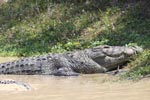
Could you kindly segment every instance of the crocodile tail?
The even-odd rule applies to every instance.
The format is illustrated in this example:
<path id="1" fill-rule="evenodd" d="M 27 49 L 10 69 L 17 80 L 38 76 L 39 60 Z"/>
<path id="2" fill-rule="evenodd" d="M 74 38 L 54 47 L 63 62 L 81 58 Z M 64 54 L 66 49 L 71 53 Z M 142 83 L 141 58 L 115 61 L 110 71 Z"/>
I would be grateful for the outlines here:
<path id="1" fill-rule="evenodd" d="M 0 64 L 0 74 L 16 74 L 23 73 L 23 72 L 27 66 L 27 64 L 25 64 L 24 59 L 20 59 L 15 61 L 3 63 Z M 26 67 L 25 68 L 25 66 L 26 66 Z"/>

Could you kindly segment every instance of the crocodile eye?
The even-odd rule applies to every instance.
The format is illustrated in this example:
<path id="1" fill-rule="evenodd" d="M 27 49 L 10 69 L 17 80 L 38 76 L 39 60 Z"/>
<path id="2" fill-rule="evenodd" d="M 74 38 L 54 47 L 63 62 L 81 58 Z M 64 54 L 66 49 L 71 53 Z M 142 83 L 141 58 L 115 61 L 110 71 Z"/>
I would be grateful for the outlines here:
<path id="1" fill-rule="evenodd" d="M 102 48 L 111 48 L 109 46 L 105 46 Z"/>

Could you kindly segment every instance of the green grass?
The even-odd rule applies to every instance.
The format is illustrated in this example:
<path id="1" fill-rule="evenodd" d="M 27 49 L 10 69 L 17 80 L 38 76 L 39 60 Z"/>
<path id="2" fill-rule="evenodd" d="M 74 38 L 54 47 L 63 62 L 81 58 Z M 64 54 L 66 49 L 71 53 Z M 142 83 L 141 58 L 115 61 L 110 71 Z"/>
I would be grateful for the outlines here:
<path id="1" fill-rule="evenodd" d="M 140 77 L 144 77 L 146 75 L 150 74 L 150 50 L 145 50 L 144 52 L 140 54 L 135 56 L 134 58 L 133 56 L 134 61 L 130 61 L 132 62 L 128 64 L 128 66 L 131 70 L 122 76 L 124 76 L 126 78 L 134 79 L 138 79 Z"/>
<path id="2" fill-rule="evenodd" d="M 124 0 L 115 1 L 107 0 L 43 0 L 12 0 L 0 6 L 0 56 L 30 56 L 44 54 L 54 52 L 62 52 L 88 48 L 93 47 L 99 45 L 118 45 L 125 46 L 136 45 L 144 47 L 144 52 L 133 59 L 127 66 L 133 70 L 125 75 L 129 77 L 134 76 L 140 76 L 145 75 L 150 73 L 150 67 L 146 63 L 150 61 L 146 57 L 150 55 L 150 13 L 149 0 L 134 0 L 136 1 Z M 129 67 L 132 65 L 134 67 Z"/>

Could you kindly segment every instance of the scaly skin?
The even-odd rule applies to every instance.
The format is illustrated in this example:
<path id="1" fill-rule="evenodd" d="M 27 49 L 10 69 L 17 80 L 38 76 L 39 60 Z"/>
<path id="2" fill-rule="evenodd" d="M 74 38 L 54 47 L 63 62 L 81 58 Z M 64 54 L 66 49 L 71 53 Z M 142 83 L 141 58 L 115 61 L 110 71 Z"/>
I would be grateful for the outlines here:
<path id="1" fill-rule="evenodd" d="M 121 65 L 125 62 L 128 61 L 130 56 L 137 53 L 142 51 L 143 50 L 139 47 L 134 47 L 114 46 L 107 46 L 103 45 L 105 46 L 98 46 L 93 48 L 77 51 L 63 53 L 51 54 L 41 56 L 24 58 L 14 61 L 0 64 L 0 74 L 16 74 L 23 75 L 25 74 L 30 75 L 34 74 L 45 75 L 67 76 L 75 76 L 79 74 L 77 73 L 83 73 L 87 74 L 96 73 L 102 73 L 107 72 L 116 68 L 120 65 Z"/>
<path id="2" fill-rule="evenodd" d="M 0 80 L 0 84 L 14 84 L 22 86 L 27 90 L 31 89 L 32 88 L 28 85 L 24 83 L 13 80 Z"/>

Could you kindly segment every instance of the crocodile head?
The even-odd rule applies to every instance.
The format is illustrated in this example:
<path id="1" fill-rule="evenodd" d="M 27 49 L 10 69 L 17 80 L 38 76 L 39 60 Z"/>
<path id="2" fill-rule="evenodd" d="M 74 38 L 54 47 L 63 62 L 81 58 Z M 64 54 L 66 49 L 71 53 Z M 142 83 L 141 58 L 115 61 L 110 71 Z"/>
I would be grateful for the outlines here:
<path id="1" fill-rule="evenodd" d="M 128 57 L 132 55 L 143 51 L 144 50 L 140 47 L 136 46 L 129 47 L 121 46 L 109 46 L 105 45 L 103 46 L 99 46 L 91 48 L 93 49 L 88 49 L 86 53 L 88 54 L 90 58 L 104 57 L 108 56 L 113 57 L 119 57 L 123 55 Z"/>
<path id="2" fill-rule="evenodd" d="M 86 52 L 89 57 L 94 61 L 100 65 L 104 67 L 108 70 L 113 70 L 111 69 L 117 68 L 118 65 L 122 65 L 124 62 L 128 61 L 130 56 L 137 53 L 142 52 L 142 48 L 135 46 L 137 47 L 133 47 L 117 46 L 99 46 L 95 47 L 91 49 L 87 49 L 87 51 Z"/>

